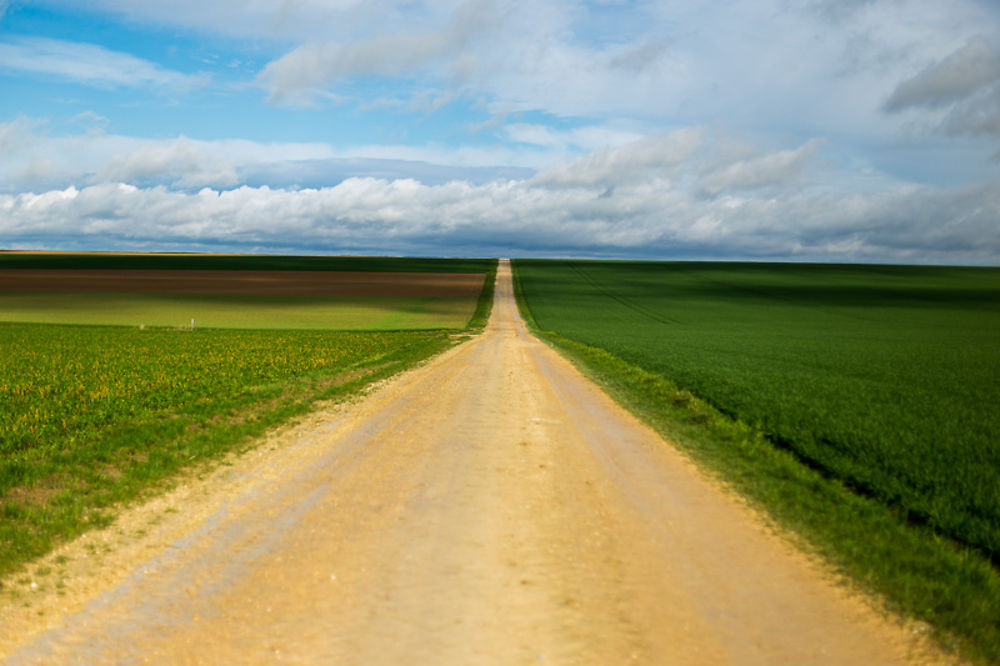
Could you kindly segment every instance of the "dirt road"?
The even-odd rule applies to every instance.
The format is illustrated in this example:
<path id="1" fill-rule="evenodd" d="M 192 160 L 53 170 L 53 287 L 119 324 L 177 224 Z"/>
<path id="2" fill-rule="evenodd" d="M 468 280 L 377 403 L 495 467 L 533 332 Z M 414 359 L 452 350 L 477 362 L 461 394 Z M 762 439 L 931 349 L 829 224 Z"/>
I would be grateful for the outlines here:
<path id="1" fill-rule="evenodd" d="M 126 663 L 529 664 L 881 664 L 929 660 L 907 633 L 825 578 L 820 569 L 767 530 L 758 518 L 605 396 L 555 353 L 529 335 L 515 312 L 508 265 L 500 266 L 495 311 L 486 332 L 346 408 L 332 409 L 207 479 L 127 516 L 105 539 L 118 544 L 96 565 L 80 558 L 80 544 L 69 547 L 72 579 L 63 595 L 53 593 L 19 616 L 11 607 L 0 649 L 12 663 Z"/>

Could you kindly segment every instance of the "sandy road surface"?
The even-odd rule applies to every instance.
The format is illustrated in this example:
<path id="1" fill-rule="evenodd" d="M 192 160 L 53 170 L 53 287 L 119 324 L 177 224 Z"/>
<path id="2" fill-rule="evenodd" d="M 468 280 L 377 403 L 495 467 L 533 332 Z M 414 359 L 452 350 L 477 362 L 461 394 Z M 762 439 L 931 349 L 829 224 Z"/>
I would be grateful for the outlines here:
<path id="1" fill-rule="evenodd" d="M 284 435 L 280 446 L 265 447 L 197 490 L 168 499 L 175 507 L 95 569 L 104 574 L 83 571 L 76 588 L 35 624 L 11 614 L 4 643 L 10 663 L 143 663 L 516 664 L 875 664 L 927 660 L 906 633 L 824 578 L 816 567 L 766 530 L 750 511 L 702 477 L 665 443 L 616 406 L 553 351 L 529 336 L 514 309 L 508 265 L 501 263 L 494 315 L 486 332 L 347 408 L 322 415 Z"/>

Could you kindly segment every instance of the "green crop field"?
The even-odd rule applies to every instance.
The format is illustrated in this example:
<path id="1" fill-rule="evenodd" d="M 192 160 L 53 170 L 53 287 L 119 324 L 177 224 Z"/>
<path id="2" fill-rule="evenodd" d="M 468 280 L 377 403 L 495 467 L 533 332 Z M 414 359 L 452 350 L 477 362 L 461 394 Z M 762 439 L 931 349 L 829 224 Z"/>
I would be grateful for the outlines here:
<path id="1" fill-rule="evenodd" d="M 661 373 L 723 411 L 762 428 L 771 437 L 859 489 L 899 505 L 953 537 L 995 555 L 1000 554 L 1000 270 L 883 267 L 521 262 L 519 268 L 525 299 L 539 327 L 605 349 L 645 369 Z"/>
<path id="2" fill-rule="evenodd" d="M 0 321 L 43 323 L 170 327 L 189 327 L 192 319 L 198 328 L 381 330 L 464 328 L 472 316 L 476 306 L 475 298 L 304 295 L 108 293 L 6 293 L 0 292 Z"/>
<path id="3" fill-rule="evenodd" d="M 450 346 L 444 331 L 381 332 L 237 331 L 213 330 L 177 331 L 126 328 L 0 324 L 0 575 L 89 526 L 107 520 L 107 507 L 138 495 L 144 487 L 194 461 L 211 457 L 303 410 L 313 401 L 346 393 Z"/>
<path id="4" fill-rule="evenodd" d="M 799 463 L 891 512 L 902 523 L 930 531 L 945 542 L 973 549 L 986 563 L 1000 561 L 1000 269 L 834 265 L 603 262 L 518 260 L 515 265 L 521 302 L 539 330 L 555 332 L 564 346 L 604 350 L 623 363 L 608 375 L 612 384 L 628 373 L 642 374 L 632 393 L 661 378 L 763 437 L 774 449 L 793 452 Z M 955 620 L 971 632 L 989 628 L 979 647 L 1000 656 L 1000 625 L 975 615 L 986 607 L 997 608 L 995 575 L 978 602 L 965 598 L 963 611 L 980 620 Z M 879 550 L 875 543 L 853 542 L 829 531 L 825 537 L 858 572 L 874 566 L 865 553 Z M 932 600 L 919 589 L 905 607 L 933 618 L 956 598 Z M 907 575 L 897 586 L 946 586 L 952 584 Z M 788 497 L 767 489 L 776 515 Z M 751 468 L 736 472 L 744 477 L 772 473 Z M 743 488 L 768 481 L 743 478 Z M 687 446 L 698 455 L 698 433 Z M 823 523 L 821 505 L 812 521 Z"/>
<path id="5" fill-rule="evenodd" d="M 5 269 L 330 270 L 436 273 L 481 273 L 487 277 L 482 293 L 452 298 L 238 293 L 213 294 L 0 292 L 0 317 L 109 326 L 0 323 L 0 578 L 89 527 L 108 523 L 120 506 L 156 489 L 182 469 L 241 447 L 268 429 L 308 410 L 315 401 L 342 398 L 452 346 L 455 332 L 483 326 L 491 307 L 496 260 L 443 260 L 344 258 L 0 254 L 0 275 Z"/>

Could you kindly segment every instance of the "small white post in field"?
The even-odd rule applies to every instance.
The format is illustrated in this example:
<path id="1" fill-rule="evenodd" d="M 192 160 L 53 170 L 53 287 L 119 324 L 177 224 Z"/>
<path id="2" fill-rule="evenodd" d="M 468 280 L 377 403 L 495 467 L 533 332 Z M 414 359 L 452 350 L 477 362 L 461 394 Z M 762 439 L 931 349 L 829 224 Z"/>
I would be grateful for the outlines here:
<path id="1" fill-rule="evenodd" d="M 195 327 L 195 321 L 193 317 L 191 320 L 191 330 L 193 331 Z"/>

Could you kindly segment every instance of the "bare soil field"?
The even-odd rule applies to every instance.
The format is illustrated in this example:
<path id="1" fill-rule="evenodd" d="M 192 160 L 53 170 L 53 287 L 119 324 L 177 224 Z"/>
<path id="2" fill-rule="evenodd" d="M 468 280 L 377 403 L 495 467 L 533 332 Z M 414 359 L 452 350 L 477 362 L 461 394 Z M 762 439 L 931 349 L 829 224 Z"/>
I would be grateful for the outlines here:
<path id="1" fill-rule="evenodd" d="M 5 586 L 0 602 L 0 656 L 10 664 L 95 663 L 495 664 L 852 664 L 947 663 L 947 659 L 924 641 L 920 629 L 889 619 L 774 532 L 740 500 L 700 473 L 686 458 L 618 406 L 559 355 L 530 335 L 515 310 L 508 263 L 498 269 L 496 304 L 486 332 L 349 405 L 335 406 L 275 435 L 247 455 L 124 515 L 115 525 L 70 544 Z"/>
<path id="2" fill-rule="evenodd" d="M 323 271 L 168 270 L 88 269 L 60 270 L 56 269 L 2 269 L 0 273 L 0 292 L 102 292 L 212 294 L 386 296 L 411 297 L 477 297 L 482 289 L 484 278 L 483 274 L 443 273 Z"/>

